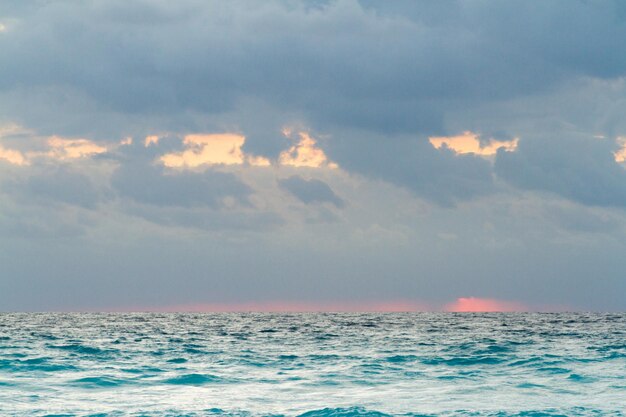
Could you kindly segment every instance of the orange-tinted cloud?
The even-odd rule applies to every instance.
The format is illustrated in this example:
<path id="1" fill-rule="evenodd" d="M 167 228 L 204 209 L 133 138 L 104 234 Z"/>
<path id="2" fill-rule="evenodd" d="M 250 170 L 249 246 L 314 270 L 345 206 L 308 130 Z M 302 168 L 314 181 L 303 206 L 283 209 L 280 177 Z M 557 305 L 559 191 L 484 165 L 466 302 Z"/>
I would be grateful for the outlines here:
<path id="1" fill-rule="evenodd" d="M 262 167 L 266 167 L 271 166 L 271 164 L 270 160 L 264 157 L 260 156 L 246 155 L 246 160 L 249 165 Z"/>
<path id="2" fill-rule="evenodd" d="M 172 168 L 193 168 L 204 165 L 240 165 L 245 163 L 255 166 L 267 166 L 271 165 L 269 160 L 262 157 L 247 155 L 241 149 L 245 142 L 245 137 L 238 134 L 222 133 L 220 134 L 193 134 L 185 136 L 183 142 L 186 148 L 181 152 L 174 152 L 163 155 L 160 159 L 165 166 Z"/>
<path id="3" fill-rule="evenodd" d="M 12 164 L 17 165 L 28 165 L 28 162 L 24 156 L 20 151 L 11 149 L 6 149 L 0 145 L 0 160 L 4 160 Z"/>
<path id="4" fill-rule="evenodd" d="M 107 149 L 87 139 L 69 139 L 56 136 L 51 136 L 47 142 L 51 149 L 47 155 L 57 159 L 73 159 L 91 156 L 97 154 L 105 153 Z"/>
<path id="5" fill-rule="evenodd" d="M 311 137 L 307 132 L 298 132 L 299 141 L 287 150 L 282 152 L 279 157 L 279 164 L 296 167 L 319 167 L 326 166 L 330 168 L 337 168 L 337 164 L 329 161 L 323 150 L 318 147 L 316 140 Z M 285 136 L 290 137 L 292 133 L 291 129 L 286 128 L 282 130 Z"/>
<path id="6" fill-rule="evenodd" d="M 469 297 L 460 297 L 455 302 L 445 305 L 444 310 L 451 312 L 506 312 L 527 311 L 530 309 L 523 304 L 518 302 L 485 298 Z"/>
<path id="7" fill-rule="evenodd" d="M 27 136 L 30 142 L 35 143 L 45 142 L 49 149 L 45 151 L 28 151 L 22 152 L 17 150 L 5 148 L 0 144 L 0 158 L 16 165 L 28 165 L 31 159 L 40 157 L 57 159 L 62 160 L 82 158 L 102 153 L 107 152 L 107 148 L 97 144 L 89 139 L 79 138 L 74 139 L 55 136 L 45 137 L 37 135 L 34 131 L 22 127 L 16 124 L 8 124 L 4 125 L 0 125 L 0 138 L 15 136 Z"/>
<path id="8" fill-rule="evenodd" d="M 518 139 L 516 138 L 511 141 L 499 141 L 491 138 L 488 143 L 481 143 L 477 134 L 467 131 L 461 135 L 445 137 L 430 137 L 429 140 L 432 145 L 437 149 L 441 149 L 444 145 L 458 154 L 464 154 L 471 153 L 482 156 L 494 156 L 499 148 L 503 148 L 508 151 L 514 151 L 517 147 L 518 143 Z"/>
<path id="9" fill-rule="evenodd" d="M 6 124 L 0 125 L 0 138 L 5 136 L 25 134 L 34 134 L 31 130 L 23 128 L 23 127 L 15 123 L 10 123 Z"/>
<path id="10" fill-rule="evenodd" d="M 147 147 L 148 147 L 154 144 L 154 145 L 158 144 L 159 140 L 159 137 L 156 135 L 155 135 L 146 136 L 146 137 L 144 141 L 144 146 Z"/>
<path id="11" fill-rule="evenodd" d="M 615 161 L 619 163 L 626 162 L 626 137 L 618 137 L 616 142 L 620 145 L 620 149 L 614 152 L 614 155 Z"/>

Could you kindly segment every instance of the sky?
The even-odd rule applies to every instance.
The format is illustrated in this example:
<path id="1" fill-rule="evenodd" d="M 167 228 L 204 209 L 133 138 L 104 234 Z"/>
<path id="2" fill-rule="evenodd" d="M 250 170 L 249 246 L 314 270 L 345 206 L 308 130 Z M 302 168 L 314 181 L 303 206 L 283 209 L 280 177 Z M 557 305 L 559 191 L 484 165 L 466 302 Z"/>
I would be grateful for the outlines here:
<path id="1" fill-rule="evenodd" d="M 622 311 L 626 309 L 626 38 L 626 3 L 619 0 L 486 1 L 281 0 L 255 1 L 158 0 L 0 1 L 0 311 L 495 311 Z"/>

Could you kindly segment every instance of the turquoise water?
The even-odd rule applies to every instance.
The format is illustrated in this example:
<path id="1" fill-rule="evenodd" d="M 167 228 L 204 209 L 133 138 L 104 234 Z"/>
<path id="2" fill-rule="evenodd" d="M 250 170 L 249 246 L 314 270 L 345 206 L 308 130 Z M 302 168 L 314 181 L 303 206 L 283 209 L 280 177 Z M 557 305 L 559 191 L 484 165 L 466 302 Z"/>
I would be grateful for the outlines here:
<path id="1" fill-rule="evenodd" d="M 475 416 L 622 416 L 626 411 L 626 314 L 404 314 L 0 314 L 0 416 L 308 416 Z"/>

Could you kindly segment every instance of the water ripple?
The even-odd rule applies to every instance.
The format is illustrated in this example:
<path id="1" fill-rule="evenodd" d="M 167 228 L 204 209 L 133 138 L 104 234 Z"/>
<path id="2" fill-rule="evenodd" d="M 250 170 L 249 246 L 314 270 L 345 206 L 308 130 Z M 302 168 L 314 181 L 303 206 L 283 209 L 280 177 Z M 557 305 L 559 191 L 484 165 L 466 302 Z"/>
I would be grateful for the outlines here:
<path id="1" fill-rule="evenodd" d="M 466 416 L 528 417 L 533 416 L 623 416 L 626 405 L 626 314 L 228 314 L 0 314 L 0 416 L 144 417 L 207 416 L 369 417 Z"/>

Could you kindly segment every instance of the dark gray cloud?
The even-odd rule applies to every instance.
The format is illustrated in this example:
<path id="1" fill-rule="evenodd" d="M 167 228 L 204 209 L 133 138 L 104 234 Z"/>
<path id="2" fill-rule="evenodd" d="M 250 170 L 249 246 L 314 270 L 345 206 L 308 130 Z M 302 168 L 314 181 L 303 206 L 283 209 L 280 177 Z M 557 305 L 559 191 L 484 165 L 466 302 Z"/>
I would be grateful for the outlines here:
<path id="1" fill-rule="evenodd" d="M 334 205 L 339 208 L 344 207 L 344 201 L 336 195 L 334 191 L 323 181 L 315 179 L 311 179 L 307 180 L 297 175 L 295 175 L 288 178 L 277 181 L 281 188 L 287 191 L 305 204 L 318 203 L 329 203 Z"/>
<path id="2" fill-rule="evenodd" d="M 626 207 L 626 171 L 614 159 L 615 144 L 605 139 L 570 137 L 570 138 L 521 139 L 516 152 L 507 152 L 501 149 L 498 153 L 495 164 L 495 172 L 502 178 L 518 188 L 551 192 L 586 205 L 615 206 Z"/>
<path id="3" fill-rule="evenodd" d="M 0 164 L 1 171 L 0 179 L 0 235 L 26 241 L 55 239 L 78 238 L 82 236 L 96 224 L 95 220 L 102 214 L 98 211 L 113 198 L 107 187 L 82 172 L 80 168 L 63 163 L 34 163 L 28 166 L 4 167 Z"/>
<path id="4" fill-rule="evenodd" d="M 276 213 L 258 209 L 249 201 L 254 189 L 243 183 L 235 174 L 210 170 L 199 172 L 180 170 L 169 170 L 151 160 L 136 155 L 141 154 L 143 145 L 125 146 L 123 151 L 114 156 L 121 164 L 111 175 L 111 185 L 113 193 L 119 200 L 121 211 L 130 216 L 135 216 L 164 227 L 178 227 L 201 231 L 266 231 L 283 225 L 283 219 Z M 147 154 L 157 154 L 173 145 L 159 141 L 158 145 L 153 145 L 147 148 L 153 150 Z"/>
<path id="5" fill-rule="evenodd" d="M 278 159 L 280 153 L 291 146 L 292 142 L 281 133 L 280 126 L 276 124 L 270 127 L 264 126 L 264 123 L 258 123 L 257 125 L 243 131 L 246 136 L 246 140 L 242 149 L 246 153 L 254 155 L 262 155 L 270 158 L 274 160 Z"/>
<path id="6" fill-rule="evenodd" d="M 160 114 L 171 123 L 187 111 L 214 114 L 233 109 L 241 99 L 252 98 L 279 109 L 299 108 L 313 123 L 373 129 L 384 132 L 406 131 L 427 133 L 443 130 L 442 117 L 449 107 L 510 98 L 544 90 L 572 77 L 585 76 L 608 78 L 623 75 L 626 69 L 624 9 L 620 2 L 548 1 L 538 6 L 524 2 L 415 2 L 355 1 L 322 3 L 308 8 L 306 2 L 228 3 L 187 0 L 174 3 L 134 1 L 43 2 L 14 12 L 10 6 L 6 15 L 16 14 L 18 22 L 0 37 L 0 47 L 9 58 L 0 68 L 0 89 L 4 91 L 61 87 L 60 93 L 71 99 L 71 94 L 83 95 L 93 101 L 96 111 L 110 111 L 140 115 Z"/>
<path id="7" fill-rule="evenodd" d="M 430 200 L 444 206 L 453 206 L 456 202 L 470 199 L 494 192 L 491 164 L 482 158 L 472 155 L 457 155 L 453 151 L 444 148 L 437 150 L 423 137 L 411 137 L 393 140 L 380 136 L 352 133 L 346 134 L 329 143 L 330 157 L 346 169 L 358 172 L 368 177 L 385 180 L 402 186 L 412 191 L 419 196 Z"/>
<path id="8" fill-rule="evenodd" d="M 0 185 L 3 191 L 17 199 L 23 204 L 35 204 L 39 205 L 54 204 L 65 204 L 78 206 L 88 209 L 95 209 L 98 203 L 106 199 L 106 193 L 100 189 L 86 176 L 77 172 L 73 172 L 65 166 L 53 166 L 40 167 L 25 177 L 8 180 Z"/>
<path id="9" fill-rule="evenodd" d="M 213 171 L 198 173 L 183 171 L 165 171 L 162 166 L 143 164 L 123 164 L 114 172 L 111 182 L 114 189 L 122 196 L 141 203 L 160 206 L 196 207 L 203 206 L 217 208 L 224 207 L 224 198 L 232 198 L 235 203 L 249 205 L 248 198 L 252 190 L 232 174 Z"/>

